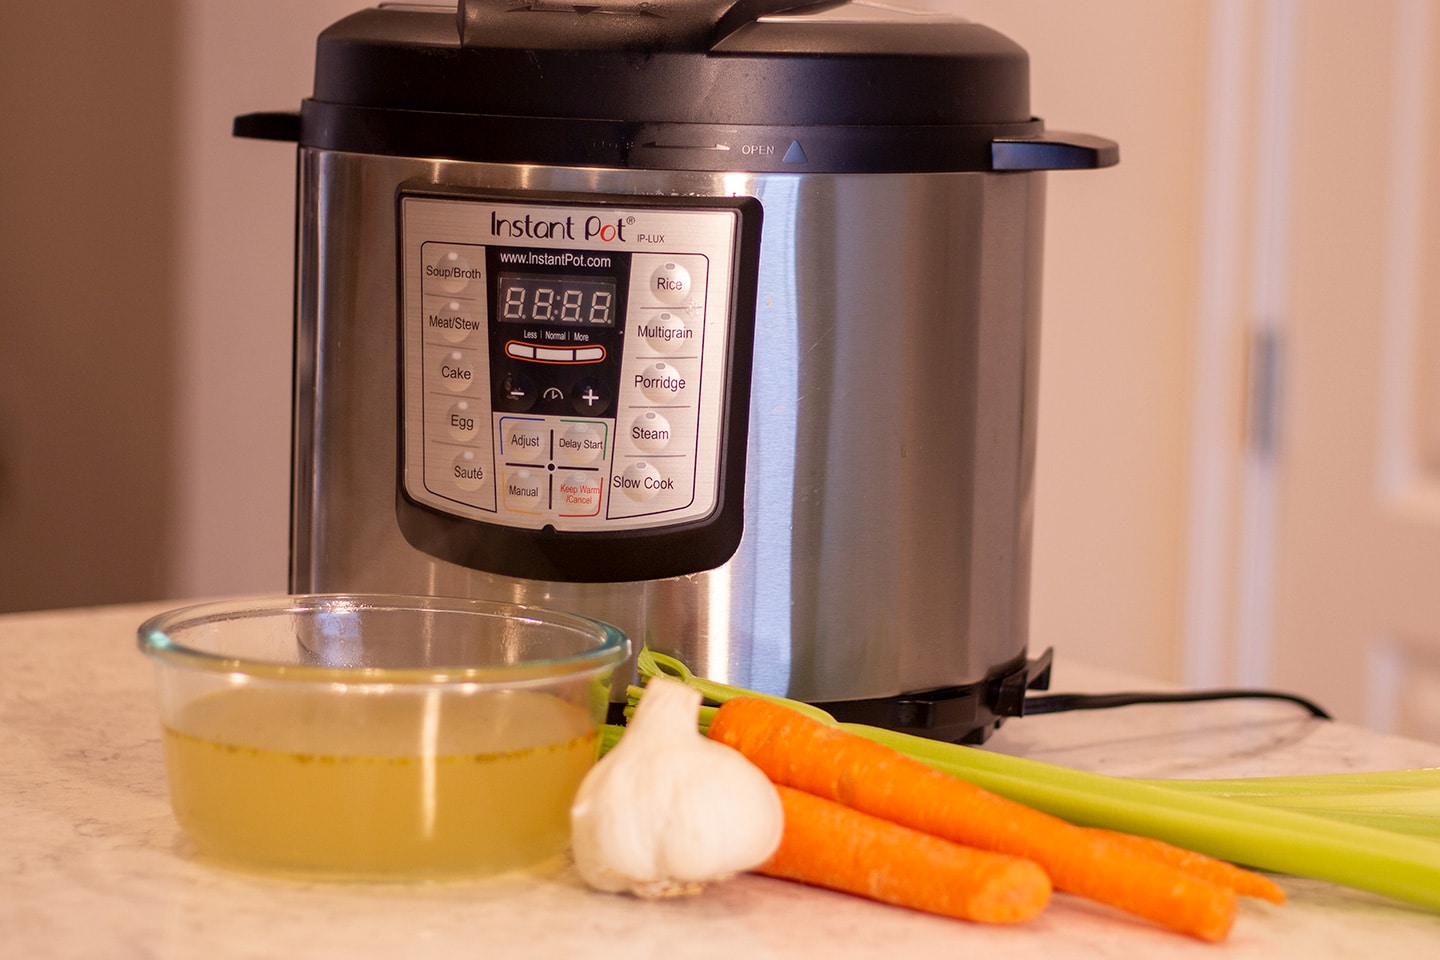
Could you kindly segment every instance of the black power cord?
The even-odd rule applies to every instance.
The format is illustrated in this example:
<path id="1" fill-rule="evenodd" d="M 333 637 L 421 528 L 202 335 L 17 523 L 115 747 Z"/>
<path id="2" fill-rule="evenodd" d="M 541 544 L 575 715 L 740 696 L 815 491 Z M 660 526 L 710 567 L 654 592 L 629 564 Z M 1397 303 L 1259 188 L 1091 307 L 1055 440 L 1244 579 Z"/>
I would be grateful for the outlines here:
<path id="1" fill-rule="evenodd" d="M 1327 720 L 1333 719 L 1329 713 L 1312 701 L 1298 695 L 1271 690 L 1242 688 L 1167 692 L 1126 692 L 1103 694 L 1063 694 L 1031 695 L 1024 698 L 1020 716 L 1083 710 L 1105 709 L 1138 704 L 1212 701 L 1230 699 L 1269 699 L 1290 702 L 1301 706 L 1316 718 Z"/>

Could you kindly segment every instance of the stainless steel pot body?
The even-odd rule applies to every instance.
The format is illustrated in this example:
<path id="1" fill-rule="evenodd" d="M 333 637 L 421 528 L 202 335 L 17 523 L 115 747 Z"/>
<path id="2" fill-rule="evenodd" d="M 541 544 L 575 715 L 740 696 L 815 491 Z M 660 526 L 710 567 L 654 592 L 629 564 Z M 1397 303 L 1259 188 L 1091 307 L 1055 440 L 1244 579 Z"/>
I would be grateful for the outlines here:
<path id="1" fill-rule="evenodd" d="M 301 147 L 291 589 L 297 592 L 368 590 L 504 599 L 574 610 L 614 622 L 636 642 L 680 657 L 703 676 L 815 702 L 874 698 L 974 683 L 1025 656 L 1027 638 L 1044 176 L 1043 172 L 882 174 L 705 173 L 486 164 L 361 155 Z M 614 584 L 541 582 L 493 575 L 428 556 L 408 544 L 397 525 L 398 343 L 396 190 L 418 179 L 435 185 L 610 195 L 756 197 L 763 210 L 742 541 L 723 566 L 672 579 Z"/>

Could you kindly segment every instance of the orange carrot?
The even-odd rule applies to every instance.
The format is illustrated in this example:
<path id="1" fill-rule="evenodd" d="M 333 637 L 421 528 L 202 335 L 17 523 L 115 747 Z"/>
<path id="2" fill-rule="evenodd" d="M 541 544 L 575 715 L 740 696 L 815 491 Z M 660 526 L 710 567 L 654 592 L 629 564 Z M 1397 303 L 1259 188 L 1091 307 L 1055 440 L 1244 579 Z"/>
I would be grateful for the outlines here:
<path id="1" fill-rule="evenodd" d="M 1026 921 L 1041 912 L 1050 898 L 1051 882 L 1043 869 L 1031 861 L 962 846 L 864 813 L 831 800 L 777 785 L 784 812 L 784 829 L 778 850 L 756 871 L 769 876 L 798 881 L 909 908 L 976 922 L 1011 924 Z"/>
<path id="2" fill-rule="evenodd" d="M 1045 869 L 1056 889 L 1096 900 L 1204 940 L 1217 941 L 1228 935 L 1236 912 L 1235 891 L 1195 878 L 1159 860 L 1097 840 L 1084 829 L 930 768 L 887 747 L 821 723 L 784 706 L 756 698 L 735 698 L 720 706 L 709 725 L 709 736 L 742 752 L 774 782 L 841 803 L 871 815 L 950 841 L 1035 861 Z"/>
<path id="3" fill-rule="evenodd" d="M 1225 861 L 1153 838 L 1111 830 L 1091 827 L 1086 832 L 1130 851 L 1159 860 L 1180 869 L 1194 877 L 1234 890 L 1239 895 L 1257 898 L 1282 905 L 1287 899 L 1283 889 L 1269 878 Z"/>

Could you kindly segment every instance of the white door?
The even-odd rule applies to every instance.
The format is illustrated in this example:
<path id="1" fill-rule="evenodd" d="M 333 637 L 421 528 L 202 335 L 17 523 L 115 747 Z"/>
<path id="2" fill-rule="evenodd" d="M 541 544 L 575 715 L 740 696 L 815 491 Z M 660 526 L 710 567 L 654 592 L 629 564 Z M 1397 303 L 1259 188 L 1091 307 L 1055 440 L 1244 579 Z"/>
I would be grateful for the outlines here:
<path id="1" fill-rule="evenodd" d="M 1345 718 L 1440 742 L 1440 8 L 1428 0 L 1399 0 L 1388 3 L 1298 3 L 1295 8 L 1295 73 L 1287 303 L 1283 323 L 1275 492 L 1271 682 L 1310 693 Z"/>

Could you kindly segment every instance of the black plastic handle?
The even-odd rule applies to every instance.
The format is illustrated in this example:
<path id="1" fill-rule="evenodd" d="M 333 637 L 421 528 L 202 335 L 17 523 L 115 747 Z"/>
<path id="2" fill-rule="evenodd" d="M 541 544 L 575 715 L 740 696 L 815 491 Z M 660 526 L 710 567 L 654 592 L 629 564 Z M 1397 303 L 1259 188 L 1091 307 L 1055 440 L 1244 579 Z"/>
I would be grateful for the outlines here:
<path id="1" fill-rule="evenodd" d="M 632 49 L 638 51 L 705 51 L 739 28 L 766 15 L 831 3 L 835 0 L 460 0 L 458 10 L 461 46 L 526 49 Z"/>
<path id="2" fill-rule="evenodd" d="M 1052 131 L 1039 138 L 998 138 L 991 143 L 992 169 L 996 171 L 1025 171 L 1075 169 L 1093 169 L 1112 166 L 1119 162 L 1119 148 L 1117 142 L 1092 135 Z"/>

